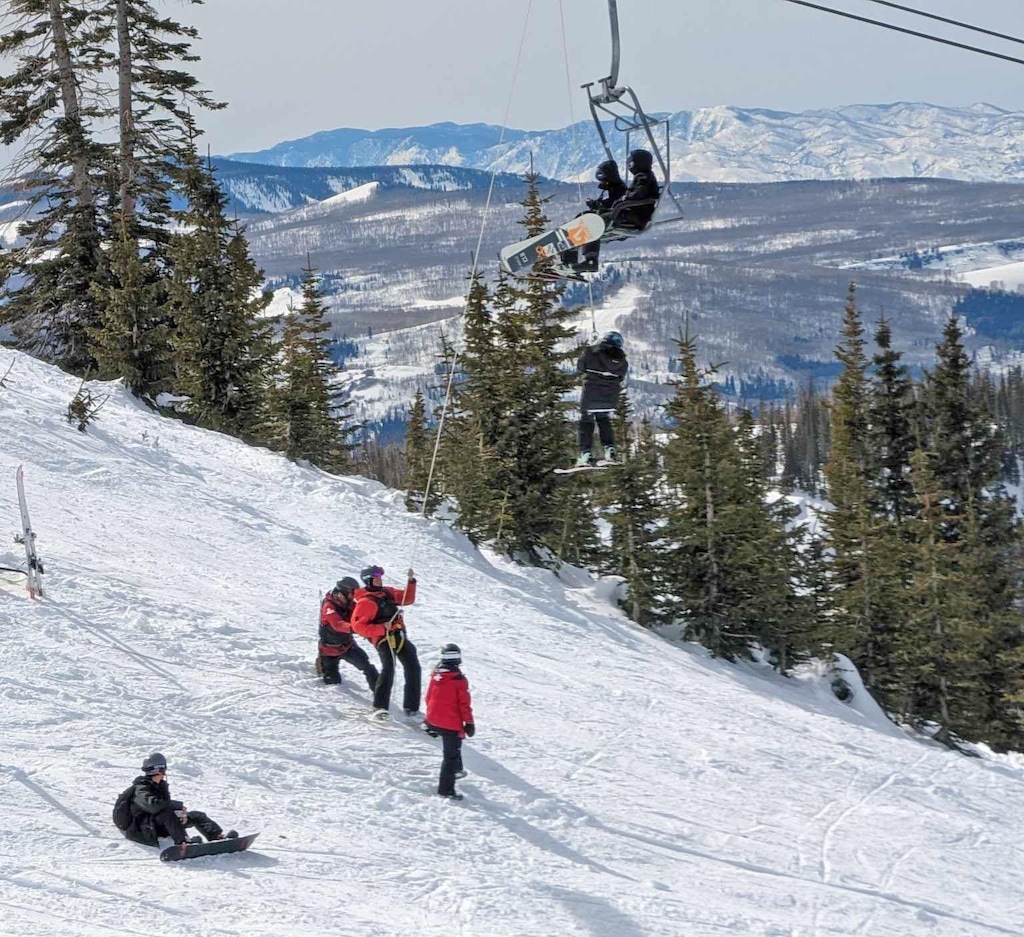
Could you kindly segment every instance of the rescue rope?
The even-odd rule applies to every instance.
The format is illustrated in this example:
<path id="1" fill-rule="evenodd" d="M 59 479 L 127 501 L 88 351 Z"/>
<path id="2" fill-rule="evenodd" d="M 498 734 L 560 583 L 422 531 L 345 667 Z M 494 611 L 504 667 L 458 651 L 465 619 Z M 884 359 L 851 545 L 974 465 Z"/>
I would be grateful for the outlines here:
<path id="1" fill-rule="evenodd" d="M 435 440 L 421 507 L 421 517 L 426 517 L 430 491 L 434 477 L 439 449 L 452 392 L 456 370 L 461 351 L 456 347 L 450 366 L 445 394 L 435 436 Z M 498 170 L 496 165 L 492 172 L 486 201 L 482 216 L 476 248 L 472 256 L 472 264 L 464 306 L 460 318 L 460 323 L 464 321 L 478 272 L 480 251 L 485 232 Z M 527 34 L 533 0 L 529 0 L 526 11 L 513 72 L 511 86 L 502 121 L 498 144 L 499 148 L 503 142 L 509 120 Z M 414 561 L 418 544 L 418 539 L 414 543 L 413 556 Z M 414 562 L 410 562 L 410 567 L 414 566 Z"/>
<path id="2" fill-rule="evenodd" d="M 571 81 L 570 64 L 565 23 L 563 0 L 559 0 L 559 12 L 568 102 L 572 143 L 574 152 L 579 153 L 576 134 L 576 123 L 574 113 L 573 100 L 574 96 Z M 597 339 L 596 315 L 594 305 L 593 282 L 589 279 L 587 280 L 592 331 L 592 342 Z M 577 177 L 578 197 L 580 204 L 584 204 L 584 197 L 582 181 Z"/>

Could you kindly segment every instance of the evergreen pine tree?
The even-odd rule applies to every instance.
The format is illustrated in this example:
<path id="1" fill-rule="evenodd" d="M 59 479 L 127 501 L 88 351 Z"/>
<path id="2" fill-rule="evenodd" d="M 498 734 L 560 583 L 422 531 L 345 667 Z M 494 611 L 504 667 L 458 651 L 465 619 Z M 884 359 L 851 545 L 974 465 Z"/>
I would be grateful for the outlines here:
<path id="1" fill-rule="evenodd" d="M 893 681 L 893 647 L 904 611 L 901 607 L 906 569 L 894 559 L 899 555 L 899 539 L 888 519 L 875 512 L 874 454 L 870 446 L 869 428 L 870 388 L 867 375 L 868 366 L 860 316 L 855 300 L 855 287 L 851 284 L 843 320 L 842 338 L 835 354 L 844 367 L 833 390 L 831 405 L 831 450 L 826 472 L 831 507 L 824 515 L 830 551 L 829 573 L 832 589 L 833 614 L 830 620 L 831 640 L 836 649 L 848 654 L 860 670 L 867 687 L 887 706 L 886 691 Z"/>
<path id="2" fill-rule="evenodd" d="M 78 374 L 86 374 L 97 367 L 88 336 L 99 323 L 97 289 L 106 279 L 98 220 L 97 183 L 105 169 L 108 147 L 95 141 L 90 124 L 107 113 L 101 98 L 82 91 L 95 85 L 111 60 L 103 45 L 108 35 L 92 4 L 60 0 L 11 0 L 0 18 L 0 58 L 13 61 L 12 72 L 0 76 L 0 144 L 19 148 L 8 173 L 23 180 L 28 219 L 20 225 L 20 242 L 0 258 L 0 324 L 10 324 L 17 345 Z"/>
<path id="3" fill-rule="evenodd" d="M 650 421 L 646 419 L 636 426 L 631 419 L 631 407 L 627 395 L 623 393 L 618 407 L 615 430 L 621 464 L 606 470 L 609 481 L 603 496 L 604 508 L 601 514 L 611 529 L 608 571 L 624 578 L 627 592 L 623 607 L 632 620 L 648 627 L 666 620 L 666 574 L 663 568 L 663 542 L 664 508 L 659 494 L 663 489 L 659 449 Z"/>
<path id="4" fill-rule="evenodd" d="M 289 459 L 306 460 L 328 471 L 339 473 L 348 470 L 353 446 L 349 439 L 359 428 L 349 423 L 349 408 L 343 395 L 333 385 L 338 371 L 329 354 L 330 340 L 327 335 L 330 329 L 316 271 L 308 258 L 303 270 L 302 303 L 299 308 L 290 310 L 286 318 L 281 340 L 281 372 L 273 397 L 273 407 L 282 430 L 281 446 Z"/>
<path id="5" fill-rule="evenodd" d="M 682 377 L 667 411 L 673 422 L 665 457 L 666 480 L 671 496 L 665 540 L 673 546 L 666 553 L 667 591 L 677 597 L 678 611 L 689 633 L 717 656 L 733 657 L 760 643 L 778 653 L 784 618 L 793 608 L 792 580 L 796 570 L 784 518 L 766 503 L 766 487 L 749 419 L 736 428 L 731 425 L 723 405 L 708 380 L 714 371 L 698 369 L 694 342 L 687 337 L 679 341 Z"/>
<path id="6" fill-rule="evenodd" d="M 1020 548 L 1020 527 L 1013 502 L 998 481 L 1002 458 L 1002 442 L 982 395 L 972 392 L 969 363 L 958 321 L 952 316 L 945 325 L 942 342 L 937 347 L 937 364 L 927 376 L 924 397 L 924 425 L 936 484 L 947 494 L 942 503 L 946 514 L 941 531 L 945 542 L 961 544 L 960 566 L 977 586 L 975 613 L 978 625 L 986 630 L 982 655 L 983 715 L 978 721 L 987 740 L 999 747 L 1019 746 L 1024 740 L 1024 727 L 1018 702 L 1024 683 L 1020 662 L 1024 647 L 1024 628 L 1017 606 L 1017 558 Z"/>
<path id="7" fill-rule="evenodd" d="M 421 512 L 428 516 L 434 513 L 439 500 L 432 481 L 429 496 L 426 490 L 430 472 L 430 465 L 434 448 L 433 435 L 428 430 L 426 418 L 426 402 L 422 390 L 417 389 L 409 415 L 407 423 L 404 448 L 406 468 L 404 487 L 406 491 L 406 506 L 411 511 Z"/>
<path id="8" fill-rule="evenodd" d="M 868 416 L 868 442 L 871 464 L 870 472 L 875 490 L 874 509 L 899 527 L 915 512 L 911 475 L 910 458 L 915 449 L 915 401 L 908 369 L 901 362 L 902 354 L 892 348 L 892 336 L 888 321 L 881 317 L 874 337 L 879 350 L 873 358 L 874 371 L 871 377 Z"/>
<path id="9" fill-rule="evenodd" d="M 152 267 L 139 256 L 137 241 L 125 232 L 113 242 L 110 251 L 110 284 L 93 286 L 102 308 L 101 324 L 90 332 L 93 350 L 100 376 L 109 379 L 121 379 L 135 395 L 151 397 L 166 387 L 171 368 L 170 329 L 163 313 L 163 306 L 166 300 L 166 281 L 154 275 Z"/>
<path id="10" fill-rule="evenodd" d="M 268 416 L 264 413 L 272 351 L 271 327 L 261 316 L 272 298 L 260 290 L 264 277 L 251 258 L 243 228 L 230 225 L 225 216 L 226 200 L 209 166 L 203 166 L 192 147 L 179 171 L 181 189 L 189 201 L 179 231 L 172 236 L 169 251 L 172 273 L 167 307 L 177 326 L 172 340 L 177 368 L 176 389 L 189 397 L 184 409 L 202 425 L 255 441 L 264 438 Z"/>

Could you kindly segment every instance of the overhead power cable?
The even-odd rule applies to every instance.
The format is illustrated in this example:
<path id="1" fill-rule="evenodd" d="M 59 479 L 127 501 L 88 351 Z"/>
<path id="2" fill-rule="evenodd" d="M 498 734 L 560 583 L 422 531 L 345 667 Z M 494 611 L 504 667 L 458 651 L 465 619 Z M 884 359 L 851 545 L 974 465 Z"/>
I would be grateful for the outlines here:
<path id="1" fill-rule="evenodd" d="M 872 25 L 936 42 L 1016 64 L 1024 65 L 1024 59 L 1011 56 L 947 39 L 882 21 L 869 18 L 803 0 L 784 0 L 782 1 Z"/>
<path id="2" fill-rule="evenodd" d="M 920 16 L 971 31 L 994 37 L 999 39 L 1024 45 L 1024 39 L 965 23 L 922 10 L 915 9 L 889 0 L 866 0 L 869 2 Z"/>

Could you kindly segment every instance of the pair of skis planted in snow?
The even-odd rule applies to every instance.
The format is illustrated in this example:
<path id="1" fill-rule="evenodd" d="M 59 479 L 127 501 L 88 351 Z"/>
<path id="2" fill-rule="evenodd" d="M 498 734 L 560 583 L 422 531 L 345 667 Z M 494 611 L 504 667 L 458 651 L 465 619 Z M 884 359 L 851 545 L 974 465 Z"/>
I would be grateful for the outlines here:
<path id="1" fill-rule="evenodd" d="M 20 538 L 25 547 L 27 567 L 27 588 L 31 599 L 43 596 L 42 576 L 44 569 L 36 550 L 36 536 L 31 526 L 25 492 L 23 466 L 19 466 L 16 474 L 18 498 L 21 518 L 22 532 Z"/>

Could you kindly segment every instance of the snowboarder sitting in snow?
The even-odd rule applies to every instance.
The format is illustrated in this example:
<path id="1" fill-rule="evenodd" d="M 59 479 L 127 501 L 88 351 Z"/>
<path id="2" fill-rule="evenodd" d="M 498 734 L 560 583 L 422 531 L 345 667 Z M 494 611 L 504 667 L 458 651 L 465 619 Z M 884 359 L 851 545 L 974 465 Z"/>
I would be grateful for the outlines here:
<path id="1" fill-rule="evenodd" d="M 468 682 L 460 668 L 462 660 L 461 650 L 457 645 L 449 643 L 441 647 L 441 659 L 431 675 L 426 694 L 426 712 L 425 729 L 430 735 L 441 736 L 443 744 L 443 756 L 437 792 L 440 796 L 456 800 L 463 799 L 455 790 L 455 780 L 465 776 L 461 754 L 462 738 L 475 736 L 475 725 Z"/>
<path id="2" fill-rule="evenodd" d="M 624 197 L 627 191 L 627 187 L 620 174 L 617 162 L 610 158 L 598 165 L 595 177 L 602 194 L 596 199 L 588 199 L 586 203 L 588 211 L 600 214 L 607 224 L 614 205 Z M 560 259 L 562 266 L 574 272 L 597 271 L 600 246 L 600 240 L 583 246 L 583 261 L 579 261 L 578 248 L 573 248 L 562 253 Z"/>
<path id="3" fill-rule="evenodd" d="M 361 570 L 360 577 L 365 587 L 355 593 L 356 604 L 351 617 L 352 630 L 371 641 L 380 656 L 381 668 L 376 684 L 373 705 L 375 718 L 386 719 L 391 696 L 396 658 L 402 664 L 405 681 L 403 697 L 403 708 L 407 716 L 415 716 L 419 711 L 421 692 L 421 670 L 415 646 L 407 639 L 400 607 L 414 603 L 416 592 L 416 580 L 412 569 L 408 569 L 408 580 L 404 589 L 385 587 L 382 582 L 384 571 L 380 566 L 370 566 Z"/>
<path id="4" fill-rule="evenodd" d="M 596 465 L 606 465 L 616 461 L 614 434 L 611 421 L 628 368 L 628 363 L 623 348 L 624 341 L 622 335 L 615 331 L 608 331 L 596 345 L 586 347 L 577 361 L 577 370 L 584 378 L 578 427 L 578 441 L 580 452 L 575 467 L 584 467 L 591 464 L 592 456 L 593 435 L 596 422 L 605 458 L 598 461 Z"/>
<path id="5" fill-rule="evenodd" d="M 128 840 L 145 845 L 159 846 L 158 837 L 171 837 L 180 848 L 183 855 L 190 842 L 201 842 L 199 837 L 189 840 L 185 833 L 186 828 L 195 827 L 210 841 L 237 837 L 237 831 L 231 830 L 225 834 L 221 827 L 202 812 L 188 810 L 181 801 L 172 799 L 166 779 L 167 765 L 165 757 L 159 752 L 147 756 L 142 765 L 143 773 L 118 798 L 113 811 L 113 821 Z"/>
<path id="6" fill-rule="evenodd" d="M 355 643 L 350 617 L 355 607 L 354 595 L 360 585 L 353 577 L 345 577 L 337 582 L 336 586 L 324 596 L 320 611 L 318 670 L 325 684 L 339 684 L 342 680 L 339 670 L 342 659 L 363 673 L 370 690 L 374 691 L 380 674 L 370 661 L 365 651 Z"/>

